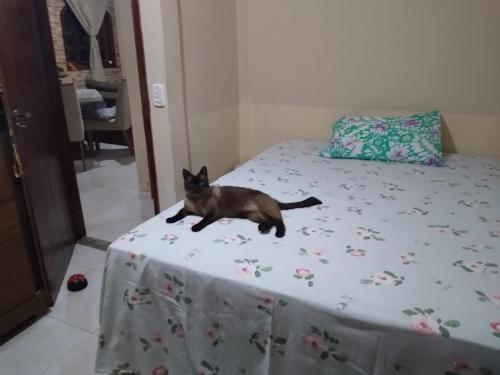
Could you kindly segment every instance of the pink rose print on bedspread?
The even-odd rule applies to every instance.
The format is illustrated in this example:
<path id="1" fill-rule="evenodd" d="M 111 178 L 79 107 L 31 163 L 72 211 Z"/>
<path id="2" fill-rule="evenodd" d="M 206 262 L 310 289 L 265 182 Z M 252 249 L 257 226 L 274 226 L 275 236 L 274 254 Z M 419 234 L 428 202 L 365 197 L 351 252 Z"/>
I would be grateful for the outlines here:
<path id="1" fill-rule="evenodd" d="M 249 277 L 253 276 L 255 271 L 253 265 L 249 264 L 239 264 L 237 267 L 237 273 L 242 276 Z"/>
<path id="2" fill-rule="evenodd" d="M 146 338 L 143 337 L 139 338 L 139 340 L 143 346 L 143 351 L 146 352 L 150 350 L 151 349 L 158 349 L 162 351 L 166 354 L 170 353 L 169 352 L 167 347 L 165 338 L 158 332 L 154 332 L 150 337 Z"/>
<path id="3" fill-rule="evenodd" d="M 136 240 L 138 238 L 144 237 L 148 236 L 144 233 L 139 233 L 138 229 L 137 231 L 136 229 L 125 234 L 119 238 L 119 241 L 125 241 L 132 242 Z"/>
<path id="4" fill-rule="evenodd" d="M 314 335 L 308 335 L 310 336 L 306 336 L 305 341 L 307 347 L 313 352 L 322 352 L 324 349 L 324 343 L 322 337 L 321 337 Z"/>
<path id="5" fill-rule="evenodd" d="M 408 252 L 399 255 L 399 259 L 403 265 L 417 264 L 416 260 L 415 259 L 415 253 L 413 252 Z"/>
<path id="6" fill-rule="evenodd" d="M 411 326 L 414 331 L 422 335 L 431 335 L 435 336 L 439 335 L 439 324 L 432 318 L 425 317 L 421 316 L 417 316 L 412 319 Z"/>
<path id="7" fill-rule="evenodd" d="M 455 262 L 452 265 L 460 268 L 465 271 L 471 273 L 479 273 L 484 275 L 493 274 L 497 275 L 499 273 L 498 269 L 498 265 L 494 263 L 477 260 L 459 260 Z"/>
<path id="8" fill-rule="evenodd" d="M 415 216 L 413 215 L 421 216 L 425 216 L 430 212 L 427 210 L 416 207 L 413 207 L 405 210 L 399 211 L 396 213 L 400 215 Z"/>
<path id="9" fill-rule="evenodd" d="M 476 374 L 477 367 L 471 362 L 464 359 L 458 358 L 454 358 L 449 362 L 449 366 L 448 370 L 446 374 L 455 375 L 453 374 L 458 374 L 469 375 Z"/>
<path id="10" fill-rule="evenodd" d="M 386 189 L 390 191 L 405 191 L 405 189 L 398 184 L 397 184 L 390 182 L 382 182 L 382 186 Z"/>
<path id="11" fill-rule="evenodd" d="M 215 239 L 214 242 L 217 243 L 222 243 L 226 245 L 231 244 L 243 245 L 250 241 L 251 239 L 239 234 L 235 234 L 237 235 L 232 235 L 226 236 L 222 239 Z"/>
<path id="12" fill-rule="evenodd" d="M 212 346 L 217 346 L 220 344 L 224 343 L 224 340 L 221 335 L 220 327 L 219 323 L 215 322 L 204 331 L 205 335 L 211 342 Z"/>
<path id="13" fill-rule="evenodd" d="M 356 249 L 352 247 L 349 245 L 347 245 L 346 248 L 346 253 L 352 256 L 357 257 L 362 257 L 366 256 L 366 250 L 360 249 Z"/>
<path id="14" fill-rule="evenodd" d="M 316 356 L 324 360 L 332 358 L 340 362 L 346 362 L 347 358 L 345 354 L 341 352 L 339 347 L 341 343 L 339 339 L 335 337 L 332 333 L 314 326 L 310 326 L 310 331 L 304 335 L 304 343 L 307 350 L 311 355 Z"/>
<path id="15" fill-rule="evenodd" d="M 383 271 L 373 275 L 368 279 L 362 279 L 359 283 L 367 285 L 371 284 L 379 286 L 381 285 L 390 286 L 397 286 L 402 284 L 405 279 L 403 276 L 398 276 L 390 271 Z"/>
<path id="16" fill-rule="evenodd" d="M 163 366 L 159 366 L 155 368 L 154 368 L 152 372 L 152 375 L 168 375 L 168 370 Z"/>
<path id="17" fill-rule="evenodd" d="M 164 281 L 161 288 L 162 293 L 170 297 L 173 297 L 175 294 L 175 286 L 173 282 L 169 281 Z"/>
<path id="18" fill-rule="evenodd" d="M 273 296 L 271 294 L 267 293 L 264 293 L 259 296 L 259 303 L 265 306 L 269 306 L 273 304 L 274 300 Z"/>
<path id="19" fill-rule="evenodd" d="M 376 231 L 370 228 L 361 227 L 357 227 L 356 234 L 362 238 L 364 240 L 368 240 L 373 239 L 379 241 L 385 241 L 385 238 L 381 237 L 379 231 Z"/>
<path id="20" fill-rule="evenodd" d="M 307 269 L 303 268 L 299 268 L 295 270 L 298 277 L 302 278 L 309 277 L 311 275 L 311 271 Z"/>
<path id="21" fill-rule="evenodd" d="M 493 330 L 492 335 L 498 338 L 500 338 L 500 321 L 496 322 L 492 322 L 491 321 L 490 326 L 492 329 Z"/>
<path id="22" fill-rule="evenodd" d="M 490 302 L 494 304 L 495 305 L 500 306 L 500 291 L 496 292 L 484 292 L 477 290 L 475 292 L 478 296 L 478 300 L 482 302 Z"/>
<path id="23" fill-rule="evenodd" d="M 249 277 L 254 277 L 259 278 L 264 274 L 262 273 L 270 272 L 274 269 L 269 266 L 262 267 L 259 263 L 259 259 L 252 259 L 244 258 L 242 259 L 236 259 L 233 261 L 237 264 L 236 271 L 240 276 Z"/>
<path id="24" fill-rule="evenodd" d="M 124 291 L 123 301 L 127 306 L 130 310 L 134 310 L 136 306 L 147 305 L 152 305 L 151 294 L 151 290 L 147 288 L 143 289 L 139 288 L 129 288 Z"/>
<path id="25" fill-rule="evenodd" d="M 406 315 L 411 317 L 411 321 L 410 326 L 413 331 L 419 334 L 429 336 L 435 336 L 440 335 L 446 338 L 451 337 L 448 328 L 457 328 L 461 326 L 460 322 L 457 320 L 450 320 L 444 321 L 441 318 L 435 319 L 432 315 L 436 312 L 430 308 L 423 309 L 415 306 L 413 309 L 408 309 L 401 311 Z"/>
<path id="26" fill-rule="evenodd" d="M 249 339 L 250 344 L 254 345 L 258 349 L 260 353 L 265 354 L 269 350 L 272 357 L 285 356 L 286 352 L 286 348 L 287 340 L 285 337 L 276 336 L 272 334 L 270 335 L 265 333 L 253 332 Z"/>
<path id="27" fill-rule="evenodd" d="M 449 360 L 447 370 L 445 373 L 447 375 L 492 375 L 494 374 L 492 369 L 484 366 L 480 366 L 472 361 L 467 359 L 459 358 L 453 358 Z"/>
<path id="28" fill-rule="evenodd" d="M 263 293 L 258 297 L 258 301 L 257 310 L 262 311 L 268 314 L 268 315 L 272 315 L 273 308 L 275 310 L 280 309 L 288 305 L 286 301 L 281 299 L 275 300 L 274 296 L 268 293 Z"/>
<path id="29" fill-rule="evenodd" d="M 319 228 L 311 227 L 304 227 L 298 230 L 298 232 L 302 233 L 304 236 L 329 237 L 334 233 L 334 231 L 330 229 Z"/>
<path id="30" fill-rule="evenodd" d="M 165 272 L 164 275 L 165 279 L 166 280 L 162 281 L 161 288 L 162 294 L 163 294 L 173 299 L 178 303 L 184 302 L 184 304 L 188 304 L 192 303 L 192 299 L 185 294 L 185 288 L 184 283 L 181 282 L 176 276 L 169 274 Z"/>
<path id="31" fill-rule="evenodd" d="M 142 255 L 144 254 L 139 255 L 133 252 L 129 251 L 127 255 L 127 262 L 125 263 L 127 267 L 131 267 L 133 270 L 137 270 L 138 265 L 144 261 L 147 257 L 148 256 Z"/>
<path id="32" fill-rule="evenodd" d="M 300 248 L 300 250 L 298 254 L 302 256 L 306 256 L 315 259 L 317 259 L 319 263 L 325 264 L 329 264 L 329 261 L 327 256 L 326 253 L 318 249 L 310 249 Z"/>
<path id="33" fill-rule="evenodd" d="M 165 234 L 161 239 L 162 241 L 166 241 L 171 245 L 175 243 L 175 242 L 178 238 L 178 236 L 174 234 L 170 233 L 169 234 Z"/>
<path id="34" fill-rule="evenodd" d="M 314 284 L 313 279 L 314 279 L 314 275 L 311 271 L 311 270 L 304 268 L 297 268 L 294 275 L 293 275 L 295 278 L 307 281 L 307 285 L 311 288 Z"/>
<path id="35" fill-rule="evenodd" d="M 176 337 L 177 338 L 184 338 L 185 336 L 185 332 L 181 323 L 175 323 L 170 317 L 169 319 L 168 317 L 167 322 L 170 328 L 170 333 Z"/>
<path id="36" fill-rule="evenodd" d="M 176 337 L 180 338 L 185 337 L 185 333 L 183 328 L 181 325 L 177 327 L 174 333 L 176 336 Z"/>
<path id="37" fill-rule="evenodd" d="M 472 244 L 467 245 L 462 246 L 463 251 L 464 250 L 467 250 L 476 253 L 478 253 L 484 250 L 490 250 L 494 249 L 490 246 L 488 245 Z"/>
<path id="38" fill-rule="evenodd" d="M 165 339 L 164 338 L 160 333 L 156 332 L 151 336 L 150 335 L 149 341 L 151 344 L 151 346 L 156 348 L 159 347 L 163 347 L 165 343 Z"/>
<path id="39" fill-rule="evenodd" d="M 433 229 L 438 232 L 444 234 L 451 234 L 455 236 L 460 236 L 467 233 L 467 231 L 466 230 L 454 228 L 448 225 L 440 225 L 436 224 L 434 225 L 428 225 L 428 227 Z"/>

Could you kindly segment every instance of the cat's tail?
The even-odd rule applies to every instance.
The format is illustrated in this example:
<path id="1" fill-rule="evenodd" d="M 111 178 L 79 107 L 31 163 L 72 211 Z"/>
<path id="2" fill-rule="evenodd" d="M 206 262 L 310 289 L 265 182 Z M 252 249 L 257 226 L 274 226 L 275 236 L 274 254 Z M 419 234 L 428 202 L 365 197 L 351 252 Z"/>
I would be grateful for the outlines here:
<path id="1" fill-rule="evenodd" d="M 314 197 L 310 197 L 302 201 L 288 203 L 284 203 L 277 201 L 278 205 L 281 210 L 286 210 L 300 208 L 305 208 L 321 204 L 323 203 L 318 199 Z"/>

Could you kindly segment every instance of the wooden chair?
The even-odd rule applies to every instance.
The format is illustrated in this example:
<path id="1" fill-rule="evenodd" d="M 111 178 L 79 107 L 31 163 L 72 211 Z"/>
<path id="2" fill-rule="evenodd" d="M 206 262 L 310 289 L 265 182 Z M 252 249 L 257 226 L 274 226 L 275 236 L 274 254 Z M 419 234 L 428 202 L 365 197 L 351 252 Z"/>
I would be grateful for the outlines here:
<path id="1" fill-rule="evenodd" d="M 84 171 L 86 171 L 86 165 L 84 149 L 84 139 L 85 141 L 84 126 L 80 106 L 76 91 L 75 85 L 72 83 L 66 83 L 61 85 L 61 91 L 65 116 L 67 125 L 70 142 L 77 142 L 79 143 L 81 159 Z"/>
<path id="2" fill-rule="evenodd" d="M 134 150 L 132 140 L 128 132 L 131 127 L 131 120 L 127 86 L 126 80 L 122 80 L 119 84 L 116 102 L 116 117 L 109 120 L 90 119 L 84 118 L 84 128 L 87 133 L 90 143 L 93 143 L 94 139 L 94 132 L 107 131 L 120 131 L 122 134 L 131 154 L 134 155 Z"/>

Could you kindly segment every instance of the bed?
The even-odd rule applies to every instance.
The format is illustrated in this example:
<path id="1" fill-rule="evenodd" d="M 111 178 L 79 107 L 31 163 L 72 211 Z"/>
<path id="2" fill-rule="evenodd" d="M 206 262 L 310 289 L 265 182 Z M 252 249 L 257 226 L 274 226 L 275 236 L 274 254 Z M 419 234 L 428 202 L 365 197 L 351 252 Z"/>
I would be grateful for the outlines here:
<path id="1" fill-rule="evenodd" d="M 287 233 L 283 239 L 258 233 L 256 224 L 243 220 L 223 219 L 194 234 L 189 228 L 200 219 L 191 216 L 175 224 L 166 224 L 165 219 L 179 211 L 181 202 L 124 235 L 109 247 L 101 300 L 101 321 L 96 371 L 115 374 L 134 373 L 160 375 L 315 374 L 500 374 L 500 160 L 452 155 L 445 156 L 443 168 L 354 160 L 335 160 L 319 157 L 318 152 L 326 143 L 317 141 L 294 141 L 279 144 L 214 182 L 220 185 L 237 185 L 259 189 L 284 202 L 315 196 L 324 201 L 320 206 L 283 212 Z"/>

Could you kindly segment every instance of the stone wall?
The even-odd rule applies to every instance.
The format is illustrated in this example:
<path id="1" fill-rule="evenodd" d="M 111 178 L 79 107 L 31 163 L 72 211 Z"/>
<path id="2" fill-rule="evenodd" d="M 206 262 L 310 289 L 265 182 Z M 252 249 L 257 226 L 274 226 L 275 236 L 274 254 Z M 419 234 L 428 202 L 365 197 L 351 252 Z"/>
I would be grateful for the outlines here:
<path id="1" fill-rule="evenodd" d="M 60 13 L 65 4 L 63 0 L 47 0 L 48 10 L 53 39 L 55 56 L 57 65 L 66 69 L 66 57 L 64 47 L 60 17 Z M 116 59 L 117 68 L 111 68 L 105 69 L 105 73 L 107 81 L 113 81 L 120 80 L 122 77 L 120 54 L 118 46 L 118 40 L 115 15 L 114 0 L 102 0 L 107 2 L 107 10 L 110 14 L 112 19 Z M 76 85 L 80 87 L 85 85 L 85 80 L 90 77 L 90 70 L 81 70 L 76 72 L 68 72 Z"/>

